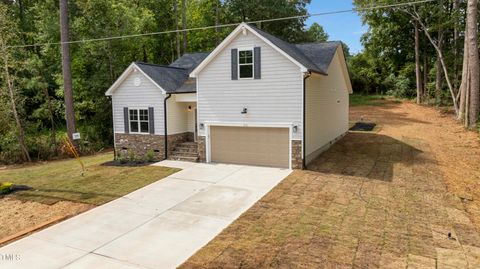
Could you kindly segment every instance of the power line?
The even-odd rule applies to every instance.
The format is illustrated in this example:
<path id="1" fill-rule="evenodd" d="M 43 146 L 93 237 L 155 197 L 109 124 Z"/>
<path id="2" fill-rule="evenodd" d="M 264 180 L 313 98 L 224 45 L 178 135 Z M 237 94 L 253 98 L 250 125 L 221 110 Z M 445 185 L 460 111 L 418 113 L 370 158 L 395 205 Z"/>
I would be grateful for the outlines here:
<path id="1" fill-rule="evenodd" d="M 67 44 L 72 44 L 93 42 L 114 40 L 157 35 L 192 31 L 205 30 L 209 29 L 230 27 L 239 25 L 241 23 L 228 23 L 230 24 L 214 25 L 201 27 L 197 27 L 185 29 L 161 31 L 162 32 L 154 32 L 146 33 L 107 37 L 88 39 L 77 40 L 65 42 L 56 42 L 40 43 L 24 45 L 19 45 L 7 46 L 7 48 L 19 48 L 43 46 Z M 437 1 L 435 0 L 421 0 L 417 1 L 407 2 L 393 4 L 374 6 L 344 10 L 331 11 L 325 12 L 302 15 L 285 17 L 250 21 L 245 22 L 248 23 L 254 23 L 273 22 L 278 21 L 313 17 L 345 13 L 354 12 L 360 12 L 378 9 L 393 8 L 397 7 L 410 6 L 430 2 Z"/>

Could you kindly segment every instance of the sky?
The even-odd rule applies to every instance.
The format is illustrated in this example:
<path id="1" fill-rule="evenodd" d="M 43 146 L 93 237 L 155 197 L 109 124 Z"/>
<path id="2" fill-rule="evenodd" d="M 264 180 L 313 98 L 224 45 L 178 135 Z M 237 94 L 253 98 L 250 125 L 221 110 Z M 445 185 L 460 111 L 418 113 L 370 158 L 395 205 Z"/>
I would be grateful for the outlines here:
<path id="1" fill-rule="evenodd" d="M 310 17 L 307 21 L 307 27 L 316 22 L 322 26 L 329 36 L 329 40 L 337 40 L 342 41 L 348 45 L 350 49 L 350 53 L 354 54 L 360 52 L 363 48 L 360 41 L 361 35 L 367 31 L 368 27 L 362 25 L 360 16 L 354 12 L 347 13 L 344 13 Z M 312 0 L 310 5 L 307 8 L 310 14 L 326 12 L 332 11 L 347 10 L 354 8 L 353 4 L 351 0 Z"/>

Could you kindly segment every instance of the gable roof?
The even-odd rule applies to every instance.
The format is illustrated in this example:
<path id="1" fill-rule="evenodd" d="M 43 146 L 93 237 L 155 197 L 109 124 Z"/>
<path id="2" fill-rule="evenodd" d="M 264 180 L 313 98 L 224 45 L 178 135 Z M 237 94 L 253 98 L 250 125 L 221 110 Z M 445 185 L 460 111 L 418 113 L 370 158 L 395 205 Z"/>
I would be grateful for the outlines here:
<path id="1" fill-rule="evenodd" d="M 333 42 L 315 43 L 295 45 L 287 42 L 253 26 L 242 22 L 230 35 L 207 56 L 203 62 L 198 65 L 191 73 L 190 76 L 194 77 L 227 45 L 244 29 L 250 30 L 251 32 L 271 46 L 297 65 L 305 72 L 309 71 L 325 75 L 328 75 L 328 66 L 329 66 L 338 46 L 341 46 L 341 42 Z"/>
<path id="2" fill-rule="evenodd" d="M 202 52 L 204 53 L 193 53 L 185 54 L 174 62 L 168 66 L 162 65 L 139 62 L 132 63 L 110 88 L 106 93 L 106 95 L 111 95 L 132 70 L 133 68 L 137 68 L 144 75 L 164 93 L 187 93 L 196 92 L 196 84 L 195 79 L 189 78 L 190 71 L 200 64 L 209 53 Z"/>
<path id="3" fill-rule="evenodd" d="M 328 69 L 333 58 L 334 57 L 338 47 L 342 46 L 342 43 L 339 41 L 331 41 L 327 42 L 321 42 L 300 44 L 296 44 L 295 47 L 299 49 L 305 56 L 309 58 L 309 60 L 315 64 L 318 69 L 319 73 L 328 74 Z"/>

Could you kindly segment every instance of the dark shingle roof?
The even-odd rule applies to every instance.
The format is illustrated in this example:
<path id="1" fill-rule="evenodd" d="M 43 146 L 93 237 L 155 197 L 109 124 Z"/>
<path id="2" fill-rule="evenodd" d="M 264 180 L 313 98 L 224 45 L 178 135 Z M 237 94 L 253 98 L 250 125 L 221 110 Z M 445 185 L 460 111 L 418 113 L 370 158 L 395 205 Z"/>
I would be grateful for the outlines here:
<path id="1" fill-rule="evenodd" d="M 185 54 L 168 66 L 151 64 L 136 62 L 136 65 L 161 87 L 168 93 L 189 93 L 196 92 L 196 80 L 193 78 L 189 78 L 189 73 L 199 65 L 211 52 L 202 52 L 200 53 L 193 53 Z M 328 68 L 337 49 L 342 43 L 337 41 L 331 42 L 300 44 L 291 44 L 257 28 L 252 26 L 255 31 L 268 40 L 291 57 L 307 68 L 310 71 L 327 75 Z"/>
<path id="2" fill-rule="evenodd" d="M 188 69 L 187 70 L 190 72 L 198 66 L 210 53 L 211 52 L 200 52 L 198 53 L 193 53 L 185 54 L 169 65 L 173 67 Z"/>
<path id="3" fill-rule="evenodd" d="M 195 79 L 189 79 L 189 73 L 201 63 L 209 53 L 192 53 L 184 55 L 168 66 L 136 62 L 135 63 L 139 68 L 161 87 L 168 93 L 187 93 L 196 91 Z"/>
<path id="4" fill-rule="evenodd" d="M 338 42 L 334 42 L 314 43 L 295 45 L 287 42 L 276 37 L 253 26 L 249 25 L 254 30 L 290 56 L 304 66 L 310 71 L 316 72 L 327 75 L 328 67 L 335 53 L 336 49 L 342 43 Z"/>
<path id="5" fill-rule="evenodd" d="M 341 46 L 341 42 L 337 41 L 330 41 L 332 42 L 312 43 L 300 44 L 294 45 L 305 55 L 321 70 L 323 70 L 327 75 L 328 68 L 335 54 L 338 47 Z"/>

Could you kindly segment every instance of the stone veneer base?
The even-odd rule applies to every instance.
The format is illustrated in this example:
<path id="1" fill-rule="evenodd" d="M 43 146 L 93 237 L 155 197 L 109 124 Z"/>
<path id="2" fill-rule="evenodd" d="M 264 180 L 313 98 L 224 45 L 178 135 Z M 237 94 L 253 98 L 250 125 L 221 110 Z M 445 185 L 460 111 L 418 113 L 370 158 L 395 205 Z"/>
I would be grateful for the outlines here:
<path id="1" fill-rule="evenodd" d="M 128 157 L 129 151 L 133 151 L 137 157 L 144 157 L 148 151 L 152 150 L 154 153 L 154 157 L 156 160 L 160 160 L 164 159 L 164 135 L 140 134 L 131 134 L 115 133 L 115 147 L 117 155 Z M 184 142 L 191 141 L 194 135 L 190 132 L 187 132 L 179 134 L 168 135 L 168 154 L 170 154 L 177 144 Z"/>

